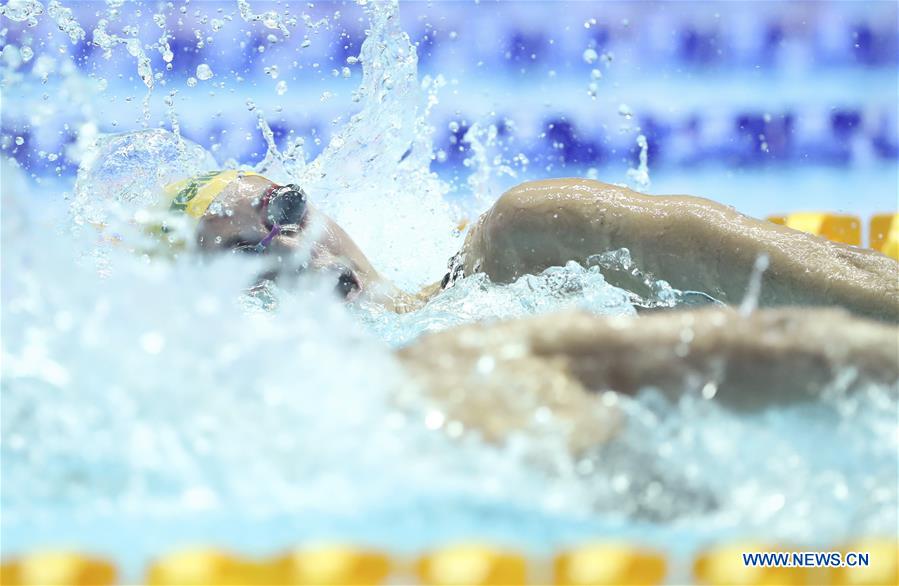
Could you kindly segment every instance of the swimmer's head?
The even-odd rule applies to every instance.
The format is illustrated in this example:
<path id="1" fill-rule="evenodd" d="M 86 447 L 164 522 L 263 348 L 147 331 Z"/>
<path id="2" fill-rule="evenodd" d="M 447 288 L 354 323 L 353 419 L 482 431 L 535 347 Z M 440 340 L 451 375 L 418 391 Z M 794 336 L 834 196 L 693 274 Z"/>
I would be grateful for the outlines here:
<path id="1" fill-rule="evenodd" d="M 260 256 L 267 268 L 262 278 L 288 284 L 298 275 L 311 270 L 333 279 L 335 290 L 342 299 L 353 300 L 370 299 L 389 304 L 400 292 L 381 278 L 355 243 L 336 223 L 308 202 L 307 193 L 296 184 L 278 185 L 258 175 L 242 175 L 236 177 L 216 196 L 199 219 L 196 228 L 196 245 L 201 252 L 207 254 L 227 253 Z"/>

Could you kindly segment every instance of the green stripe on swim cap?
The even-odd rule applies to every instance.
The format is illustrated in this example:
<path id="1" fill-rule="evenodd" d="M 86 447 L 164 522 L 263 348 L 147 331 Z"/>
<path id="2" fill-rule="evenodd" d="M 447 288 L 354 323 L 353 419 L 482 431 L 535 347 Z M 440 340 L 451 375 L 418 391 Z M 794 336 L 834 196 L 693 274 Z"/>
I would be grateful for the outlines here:
<path id="1" fill-rule="evenodd" d="M 218 195 L 234 180 L 240 177 L 256 176 L 258 173 L 229 170 L 227 171 L 212 171 L 166 186 L 165 192 L 171 199 L 169 210 L 173 212 L 180 212 L 197 219 L 201 218 Z"/>

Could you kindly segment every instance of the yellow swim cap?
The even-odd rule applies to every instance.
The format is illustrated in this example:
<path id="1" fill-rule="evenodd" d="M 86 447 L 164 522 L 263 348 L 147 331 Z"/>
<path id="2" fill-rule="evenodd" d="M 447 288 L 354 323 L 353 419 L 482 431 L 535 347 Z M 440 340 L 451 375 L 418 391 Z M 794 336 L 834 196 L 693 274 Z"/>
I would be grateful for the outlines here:
<path id="1" fill-rule="evenodd" d="M 164 186 L 164 192 L 169 204 L 168 208 L 170 212 L 182 212 L 195 219 L 201 218 L 215 199 L 227 186 L 233 180 L 241 176 L 254 176 L 259 174 L 251 172 L 228 170 L 230 171 L 212 171 L 173 183 Z"/>

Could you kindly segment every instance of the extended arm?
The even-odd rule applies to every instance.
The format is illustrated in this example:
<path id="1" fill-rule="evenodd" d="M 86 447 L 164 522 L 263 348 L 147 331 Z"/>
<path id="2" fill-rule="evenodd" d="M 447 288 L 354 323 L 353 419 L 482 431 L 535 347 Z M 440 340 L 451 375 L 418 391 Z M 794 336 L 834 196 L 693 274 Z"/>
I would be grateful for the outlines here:
<path id="1" fill-rule="evenodd" d="M 894 321 L 899 320 L 899 263 L 878 253 L 833 242 L 747 216 L 709 200 L 688 196 L 646 196 L 624 188 L 589 180 L 563 179 L 524 183 L 506 192 L 472 229 L 463 248 L 465 275 L 484 270 L 494 281 L 503 282 L 573 260 L 583 262 L 593 254 L 627 247 L 637 266 L 683 290 L 702 290 L 725 302 L 739 303 L 744 295 L 755 260 L 760 254 L 768 255 L 770 265 L 763 278 L 760 301 L 761 305 L 839 305 L 863 315 Z"/>
<path id="2" fill-rule="evenodd" d="M 849 392 L 869 384 L 880 385 L 895 394 L 899 380 L 899 331 L 896 327 L 855 317 L 839 309 L 767 309 L 745 317 L 730 308 L 712 308 L 694 311 L 669 311 L 638 317 L 602 317 L 577 311 L 488 324 L 473 324 L 425 336 L 397 353 L 406 368 L 449 417 L 495 438 L 533 427 L 541 408 L 571 431 L 571 444 L 582 447 L 603 442 L 620 424 L 598 393 L 608 390 L 629 394 L 650 386 L 676 400 L 683 392 L 694 392 L 731 409 L 746 410 L 818 398 L 828 387 Z"/>

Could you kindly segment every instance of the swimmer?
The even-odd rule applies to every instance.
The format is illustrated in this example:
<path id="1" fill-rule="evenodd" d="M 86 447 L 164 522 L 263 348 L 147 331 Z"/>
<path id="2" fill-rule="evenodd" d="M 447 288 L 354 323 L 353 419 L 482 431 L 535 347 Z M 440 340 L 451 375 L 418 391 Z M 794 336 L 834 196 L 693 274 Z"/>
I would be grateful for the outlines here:
<path id="1" fill-rule="evenodd" d="M 471 227 L 461 251 L 453 258 L 446 278 L 414 295 L 406 294 L 380 275 L 349 236 L 332 220 L 314 207 L 298 185 L 279 186 L 259 175 L 229 171 L 227 182 L 220 181 L 220 190 L 191 210 L 189 200 L 184 209 L 198 218 L 197 245 L 201 251 L 236 251 L 267 255 L 278 261 L 270 277 L 309 268 L 335 273 L 340 293 L 347 299 L 371 301 L 396 311 L 413 310 L 459 278 L 482 271 L 501 284 L 572 260 L 584 263 L 593 254 L 627 247 L 637 267 L 681 290 L 698 290 L 726 303 L 739 303 L 746 291 L 753 266 L 760 255 L 767 255 L 769 266 L 762 276 L 760 306 L 806 305 L 843 307 L 857 314 L 887 321 L 899 321 L 899 263 L 875 251 L 844 245 L 745 215 L 713 201 L 690 196 L 650 196 L 593 180 L 567 179 L 527 182 L 508 191 Z M 187 200 L 199 189 L 188 181 L 174 199 Z M 310 260 L 300 265 L 293 259 L 305 251 Z M 612 276 L 609 281 L 626 288 Z"/>
<path id="2" fill-rule="evenodd" d="M 751 218 L 712 201 L 688 196 L 649 196 L 595 181 L 571 179 L 525 183 L 505 193 L 472 227 L 446 278 L 415 295 L 405 293 L 380 276 L 349 236 L 332 220 L 314 207 L 300 186 L 276 184 L 256 174 L 228 171 L 192 178 L 167 187 L 168 210 L 196 218 L 195 245 L 203 253 L 246 253 L 271 258 L 273 268 L 264 278 L 279 280 L 309 269 L 333 275 L 338 293 L 346 300 L 377 303 L 395 311 L 411 311 L 462 277 L 481 271 L 500 283 L 609 250 L 628 248 L 638 266 L 681 289 L 699 289 L 728 304 L 741 301 L 757 256 L 768 255 L 770 266 L 762 279 L 761 306 L 806 306 L 761 309 L 747 316 L 728 307 L 661 312 L 637 317 L 601 317 L 583 313 L 564 313 L 490 324 L 474 324 L 423 337 L 396 353 L 417 388 L 436 401 L 450 418 L 495 440 L 532 427 L 539 407 L 566 422 L 571 449 L 579 450 L 606 443 L 624 423 L 604 390 L 630 394 L 652 386 L 674 398 L 693 389 L 727 407 L 745 410 L 813 398 L 840 382 L 848 391 L 870 383 L 896 388 L 899 377 L 899 339 L 895 326 L 855 316 L 851 312 L 889 322 L 899 321 L 899 265 L 893 259 Z"/>

